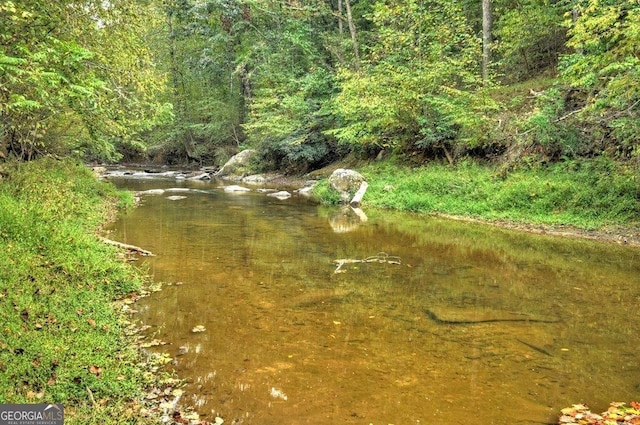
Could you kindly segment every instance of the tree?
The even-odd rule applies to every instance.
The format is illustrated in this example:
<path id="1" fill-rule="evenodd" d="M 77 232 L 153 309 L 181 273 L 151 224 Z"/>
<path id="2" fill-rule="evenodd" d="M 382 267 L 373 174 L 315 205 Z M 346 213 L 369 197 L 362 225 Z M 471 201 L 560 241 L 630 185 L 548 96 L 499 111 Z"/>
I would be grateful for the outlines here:
<path id="1" fill-rule="evenodd" d="M 483 42 L 482 49 L 482 77 L 485 84 L 489 79 L 489 68 L 491 60 L 492 39 L 493 21 L 492 0 L 482 0 L 482 38 Z"/>
<path id="2" fill-rule="evenodd" d="M 248 143 L 259 149 L 267 160 L 268 166 L 300 171 L 323 163 L 335 156 L 331 138 L 324 133 L 332 114 L 323 108 L 335 91 L 335 78 L 331 63 L 331 55 L 325 47 L 326 34 L 334 31 L 335 25 L 331 9 L 324 2 L 308 1 L 304 2 L 275 2 L 252 7 L 256 12 L 256 29 L 255 38 L 247 41 L 253 44 L 245 60 L 251 65 L 251 83 L 254 95 L 248 105 L 247 120 L 243 127 L 247 133 Z"/>
<path id="3" fill-rule="evenodd" d="M 482 125 L 483 120 L 473 113 L 480 107 L 482 100 L 474 91 L 481 85 L 478 55 L 480 44 L 467 23 L 459 5 L 441 0 L 420 1 L 414 0 L 376 2 L 372 15 L 373 31 L 377 36 L 376 41 L 367 47 L 368 55 L 364 61 L 369 65 L 359 73 L 346 69 L 341 69 L 341 91 L 334 104 L 340 126 L 331 132 L 342 142 L 358 149 L 377 151 L 381 149 L 441 149 L 453 160 L 452 146 L 458 143 L 464 144 L 481 143 L 480 133 L 473 129 Z"/>
<path id="4" fill-rule="evenodd" d="M 566 2 L 550 2 L 543 0 L 527 0 L 515 2 L 508 0 L 495 3 L 497 10 L 493 33 L 495 37 L 494 47 L 497 72 L 502 76 L 503 83 L 511 83 L 527 79 L 546 71 L 554 72 L 561 54 L 565 51 L 566 31 L 564 20 L 564 15 L 568 12 Z"/>
<path id="5" fill-rule="evenodd" d="M 7 2 L 0 5 L 0 15 L 3 25 L 0 30 L 0 145 L 13 154 L 26 159 L 42 153 L 53 152 L 87 154 L 113 158 L 117 156 L 116 145 L 135 141 L 137 135 L 166 116 L 167 107 L 155 101 L 155 93 L 162 88 L 162 80 L 154 71 L 149 52 L 143 38 L 153 14 L 150 7 L 125 1 L 115 1 L 99 4 L 89 1 L 73 1 L 47 2 L 40 0 L 24 0 L 19 3 Z"/>
<path id="6" fill-rule="evenodd" d="M 354 54 L 354 61 L 355 69 L 359 71 L 360 65 L 359 45 L 357 38 L 357 32 L 352 13 L 351 4 L 350 0 L 345 0 L 345 4 L 347 13 L 347 20 L 349 29 L 352 41 Z"/>
<path id="7" fill-rule="evenodd" d="M 568 46 L 574 49 L 574 52 L 563 57 L 561 65 L 561 74 L 564 80 L 573 87 L 586 93 L 584 105 L 580 115 L 581 123 L 590 134 L 586 140 L 605 140 L 604 145 L 600 142 L 588 150 L 601 149 L 622 157 L 638 154 L 638 136 L 640 129 L 640 6 L 635 2 L 619 0 L 586 0 L 580 4 L 577 19 L 567 22 L 570 28 Z"/>

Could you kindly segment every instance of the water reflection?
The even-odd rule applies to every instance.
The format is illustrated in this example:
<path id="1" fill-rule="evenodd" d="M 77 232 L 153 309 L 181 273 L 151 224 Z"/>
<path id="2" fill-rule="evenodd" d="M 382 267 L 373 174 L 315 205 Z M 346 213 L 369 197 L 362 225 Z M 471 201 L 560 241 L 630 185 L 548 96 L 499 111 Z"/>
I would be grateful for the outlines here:
<path id="1" fill-rule="evenodd" d="M 158 281 L 184 283 L 170 286 L 140 303 L 140 319 L 172 345 L 161 347 L 175 358 L 173 368 L 189 380 L 188 393 L 204 418 L 224 417 L 227 423 L 264 424 L 484 424 L 553 423 L 560 407 L 586 401 L 594 410 L 605 409 L 610 401 L 629 401 L 640 396 L 640 370 L 635 342 L 640 318 L 637 302 L 640 291 L 638 251 L 630 248 L 524 234 L 419 216 L 368 211 L 369 219 L 344 232 L 335 232 L 336 210 L 318 207 L 299 197 L 281 201 L 258 193 L 226 193 L 215 182 L 198 184 L 198 190 L 145 196 L 143 205 L 118 219 L 111 238 L 140 246 L 157 254 L 143 263 Z M 400 257 L 401 263 L 348 263 L 336 274 L 335 259 L 363 259 L 381 252 Z M 119 184 L 138 190 L 176 187 L 176 182 L 122 180 Z M 197 324 L 206 327 L 205 333 L 190 332 Z M 178 194 L 186 198 L 170 200 L 167 196 Z"/>

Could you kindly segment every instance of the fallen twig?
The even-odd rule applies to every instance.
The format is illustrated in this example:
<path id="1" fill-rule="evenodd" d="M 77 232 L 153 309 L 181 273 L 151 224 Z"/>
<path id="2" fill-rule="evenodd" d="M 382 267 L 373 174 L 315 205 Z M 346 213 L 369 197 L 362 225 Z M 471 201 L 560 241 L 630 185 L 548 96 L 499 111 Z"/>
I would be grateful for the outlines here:
<path id="1" fill-rule="evenodd" d="M 130 251 L 136 252 L 142 255 L 147 256 L 155 256 L 153 253 L 137 246 L 114 241 L 100 236 L 100 240 L 105 243 L 111 245 Z"/>

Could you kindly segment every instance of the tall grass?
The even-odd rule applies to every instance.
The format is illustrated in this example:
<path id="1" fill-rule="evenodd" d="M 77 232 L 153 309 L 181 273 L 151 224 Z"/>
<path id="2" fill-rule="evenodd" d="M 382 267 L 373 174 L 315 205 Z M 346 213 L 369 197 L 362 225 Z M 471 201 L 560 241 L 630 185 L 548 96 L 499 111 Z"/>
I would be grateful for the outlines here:
<path id="1" fill-rule="evenodd" d="M 140 394 L 143 374 L 136 362 L 137 354 L 124 336 L 121 317 L 112 304 L 116 298 L 139 288 L 143 282 L 133 269 L 117 259 L 114 249 L 101 243 L 93 233 L 109 214 L 109 205 L 127 200 L 109 185 L 97 181 L 89 170 L 72 162 L 47 159 L 28 163 L 11 163 L 2 165 L 8 176 L 0 181 L 0 322 L 3 328 L 0 343 L 0 403 L 63 403 L 66 407 L 66 423 L 76 424 L 92 423 L 96 414 L 100 417 L 96 423 L 125 423 L 124 405 Z"/>
<path id="2" fill-rule="evenodd" d="M 638 171 L 605 158 L 571 161 L 551 165 L 518 169 L 504 177 L 492 167 L 471 162 L 462 162 L 455 166 L 432 164 L 418 168 L 410 168 L 391 162 L 371 164 L 361 169 L 370 184 L 364 200 L 367 206 L 406 211 L 458 215 L 490 220 L 506 220 L 524 223 L 556 225 L 569 225 L 587 229 L 593 229 L 611 225 L 638 225 L 640 214 L 640 179 Z M 325 201 L 334 202 L 326 193 L 330 193 L 325 182 L 315 194 Z"/>

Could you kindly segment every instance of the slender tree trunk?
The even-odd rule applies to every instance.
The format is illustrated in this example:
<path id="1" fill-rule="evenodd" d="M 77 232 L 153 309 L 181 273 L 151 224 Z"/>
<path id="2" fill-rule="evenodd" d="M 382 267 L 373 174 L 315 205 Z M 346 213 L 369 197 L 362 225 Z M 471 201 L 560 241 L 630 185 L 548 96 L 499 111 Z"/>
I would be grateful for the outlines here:
<path id="1" fill-rule="evenodd" d="M 360 69 L 359 46 L 357 41 L 357 37 L 356 28 L 353 20 L 351 8 L 350 0 L 344 0 L 346 8 L 347 14 L 347 19 L 350 32 L 354 51 L 354 55 L 355 69 L 358 70 Z"/>
<path id="2" fill-rule="evenodd" d="M 182 120 L 186 120 L 186 113 L 187 109 L 185 96 L 186 92 L 184 77 L 178 63 L 175 42 L 173 36 L 173 20 L 172 16 L 169 12 L 167 15 L 167 28 L 169 36 L 169 54 L 171 66 L 171 81 L 173 86 L 174 98 L 174 103 L 177 104 L 177 110 Z M 188 158 L 194 159 L 195 145 L 191 131 L 192 130 L 186 129 L 186 135 L 182 139 L 183 145 Z M 168 7 L 174 7 L 173 4 Z"/>
<path id="3" fill-rule="evenodd" d="M 344 33 L 343 22 L 343 0 L 338 0 L 338 16 L 339 14 L 338 22 L 339 34 L 343 34 Z"/>
<path id="4" fill-rule="evenodd" d="M 482 77 L 485 84 L 489 79 L 489 69 L 491 61 L 492 28 L 493 23 L 492 0 L 482 0 L 482 21 L 483 31 L 482 62 Z"/>

